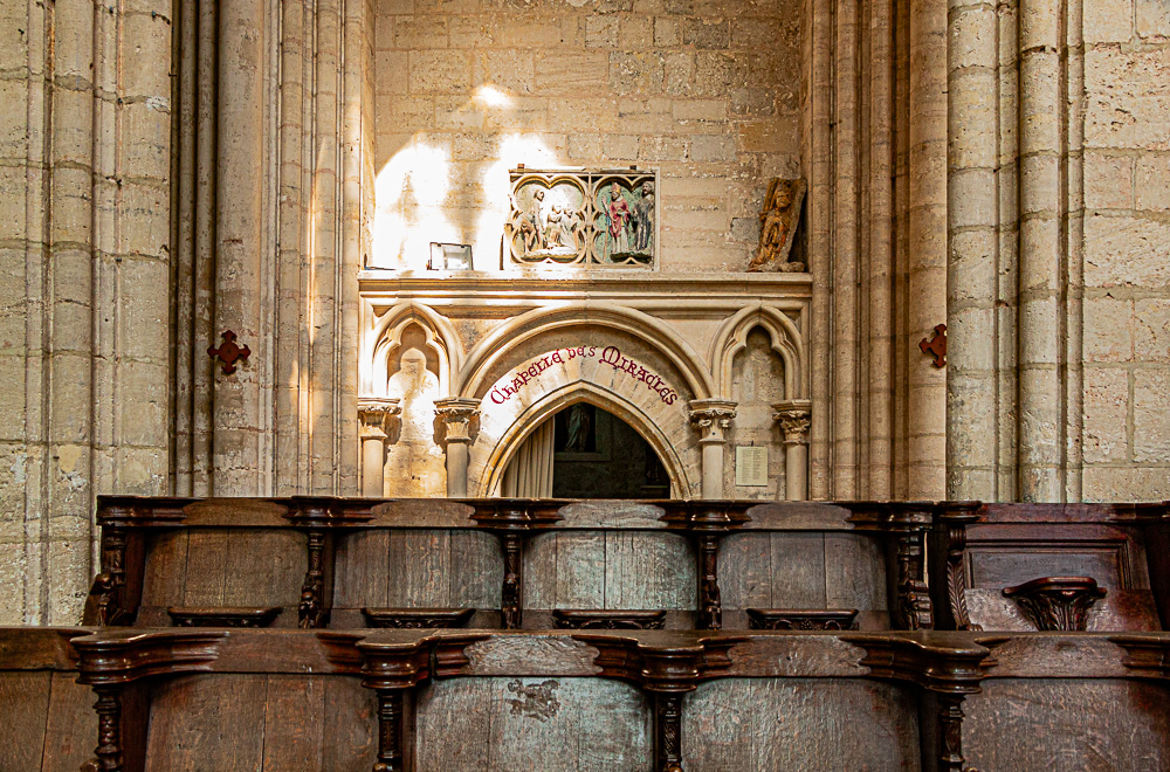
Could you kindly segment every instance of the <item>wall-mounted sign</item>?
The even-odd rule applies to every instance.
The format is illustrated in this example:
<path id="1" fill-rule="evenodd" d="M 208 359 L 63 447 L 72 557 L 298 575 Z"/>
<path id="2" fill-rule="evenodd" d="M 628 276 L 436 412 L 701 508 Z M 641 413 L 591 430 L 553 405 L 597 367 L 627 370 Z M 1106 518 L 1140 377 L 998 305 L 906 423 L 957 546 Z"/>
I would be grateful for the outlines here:
<path id="1" fill-rule="evenodd" d="M 503 404 L 541 378 L 542 374 L 552 368 L 563 365 L 576 359 L 594 359 L 623 373 L 638 387 L 647 389 L 655 393 L 664 404 L 673 405 L 680 395 L 662 377 L 636 359 L 622 354 L 619 348 L 611 345 L 603 348 L 593 345 L 581 345 L 576 347 L 561 348 L 545 354 L 525 368 L 514 372 L 510 380 L 498 384 L 489 393 L 490 400 L 497 405 Z"/>
<path id="2" fill-rule="evenodd" d="M 760 446 L 737 446 L 735 458 L 736 486 L 767 486 L 768 448 Z"/>

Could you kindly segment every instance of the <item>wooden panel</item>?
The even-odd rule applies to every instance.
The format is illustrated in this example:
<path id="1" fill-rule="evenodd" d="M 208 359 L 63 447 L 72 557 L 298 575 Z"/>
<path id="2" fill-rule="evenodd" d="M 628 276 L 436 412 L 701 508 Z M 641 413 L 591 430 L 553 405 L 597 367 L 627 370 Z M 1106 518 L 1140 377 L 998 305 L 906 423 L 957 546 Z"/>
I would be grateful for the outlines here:
<path id="1" fill-rule="evenodd" d="M 417 769 L 456 772 L 460 770 L 512 770 L 634 772 L 651 769 L 652 752 L 648 709 L 640 692 L 631 686 L 608 680 L 572 678 L 472 678 L 441 681 L 419 692 L 416 737 Z"/>
<path id="2" fill-rule="evenodd" d="M 237 531 L 229 542 L 228 554 L 225 567 L 227 574 L 224 596 L 224 606 L 296 606 L 299 600 L 301 586 L 307 566 L 307 547 L 304 535 L 294 530 Z M 286 614 L 277 620 L 276 625 L 295 625 L 295 621 Z"/>
<path id="3" fill-rule="evenodd" d="M 387 580 L 388 573 L 390 532 L 385 530 L 368 530 L 348 533 L 338 538 L 335 563 L 334 606 L 343 608 L 378 607 L 389 607 Z"/>
<path id="4" fill-rule="evenodd" d="M 612 531 L 605 534 L 605 592 L 604 607 L 614 609 L 694 609 L 696 605 L 695 562 L 691 548 L 683 537 L 674 534 L 631 531 L 616 532 Z"/>
<path id="5" fill-rule="evenodd" d="M 825 580 L 825 536 L 818 533 L 801 533 L 780 532 L 770 534 L 771 546 L 771 583 L 770 608 L 821 609 L 827 608 Z"/>
<path id="6" fill-rule="evenodd" d="M 731 534 L 722 540 L 718 554 L 718 573 L 722 602 L 725 609 L 738 609 L 750 607 L 769 607 L 771 603 L 771 535 L 766 533 Z"/>
<path id="7" fill-rule="evenodd" d="M 501 588 L 503 565 L 502 555 L 498 539 L 488 533 L 463 531 L 450 531 L 450 561 L 451 569 L 450 602 L 451 606 L 485 609 L 499 608 L 501 600 Z"/>
<path id="8" fill-rule="evenodd" d="M 1041 769 L 1113 772 L 1135 772 L 1170 769 L 1170 711 L 1165 710 L 1170 693 L 1164 686 L 1133 681 L 1103 680 L 990 679 L 983 683 L 983 692 L 965 699 L 964 746 L 967 763 L 980 769 L 1010 772 Z"/>
<path id="9" fill-rule="evenodd" d="M 261 742 L 263 750 L 263 769 L 268 772 L 296 769 L 322 769 L 323 732 L 324 678 L 289 675 L 268 675 L 262 735 L 253 738 Z"/>
<path id="10" fill-rule="evenodd" d="M 389 574 L 387 578 L 387 605 L 393 607 L 450 607 L 450 554 L 449 531 L 431 529 L 426 530 L 395 531 L 391 533 L 389 543 Z"/>
<path id="11" fill-rule="evenodd" d="M 831 608 L 856 608 L 862 610 L 882 610 L 887 608 L 886 574 L 885 563 L 880 540 L 875 538 L 858 534 L 825 534 L 825 604 Z"/>
<path id="12" fill-rule="evenodd" d="M 31 770 L 41 768 L 41 755 L 45 742 L 45 727 L 50 699 L 51 671 L 9 671 L 0 673 L 0 770 Z M 93 727 L 96 739 L 96 718 Z"/>
<path id="13" fill-rule="evenodd" d="M 56 672 L 52 675 L 50 699 L 47 718 L 46 733 L 51 740 L 45 744 L 42 770 L 46 772 L 76 772 L 82 764 L 93 756 L 93 750 L 97 743 L 97 718 L 92 706 L 96 701 L 96 697 L 90 687 L 76 683 L 77 674 L 72 672 Z M 0 768 L 9 769 L 1 763 Z"/>
<path id="14" fill-rule="evenodd" d="M 728 679 L 705 684 L 685 699 L 683 723 L 683 754 L 688 772 L 738 772 L 742 770 L 917 770 L 920 766 L 916 699 L 910 690 L 896 685 L 857 679 Z"/>
<path id="15" fill-rule="evenodd" d="M 182 606 L 227 606 L 224 599 L 230 543 L 234 537 L 234 533 L 226 529 L 210 530 L 189 530 L 184 564 L 184 588 Z"/>
<path id="16" fill-rule="evenodd" d="M 142 601 L 142 606 L 166 607 L 186 604 L 185 596 L 187 552 L 189 530 L 165 530 L 150 538 L 146 552 Z"/>
<path id="17" fill-rule="evenodd" d="M 159 770 L 262 770 L 264 740 L 259 728 L 264 726 L 268 677 L 264 675 L 199 675 L 179 677 L 160 681 L 154 690 L 147 742 L 147 768 Z"/>
<path id="18" fill-rule="evenodd" d="M 1124 542 L 1105 545 L 1050 545 L 1039 541 L 1029 545 L 1006 545 L 999 547 L 988 545 L 968 545 L 969 579 L 971 586 L 999 589 L 1047 576 L 1087 576 L 1096 579 L 1099 585 L 1108 589 L 1123 587 L 1123 556 Z"/>
<path id="19" fill-rule="evenodd" d="M 328 739 L 323 748 L 322 767 L 323 772 L 367 772 L 376 761 L 377 741 L 377 700 L 374 691 L 361 687 L 359 679 L 342 677 L 325 677 L 320 680 L 325 684 L 324 725 L 324 737 Z"/>

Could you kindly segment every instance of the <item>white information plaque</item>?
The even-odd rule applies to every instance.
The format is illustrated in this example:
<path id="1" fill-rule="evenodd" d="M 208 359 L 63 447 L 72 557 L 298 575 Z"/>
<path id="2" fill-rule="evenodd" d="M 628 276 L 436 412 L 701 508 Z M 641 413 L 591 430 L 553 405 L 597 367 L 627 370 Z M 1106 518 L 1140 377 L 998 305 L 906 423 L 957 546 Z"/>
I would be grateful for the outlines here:
<path id="1" fill-rule="evenodd" d="M 767 447 L 753 446 L 736 446 L 736 486 L 767 486 L 768 452 Z"/>

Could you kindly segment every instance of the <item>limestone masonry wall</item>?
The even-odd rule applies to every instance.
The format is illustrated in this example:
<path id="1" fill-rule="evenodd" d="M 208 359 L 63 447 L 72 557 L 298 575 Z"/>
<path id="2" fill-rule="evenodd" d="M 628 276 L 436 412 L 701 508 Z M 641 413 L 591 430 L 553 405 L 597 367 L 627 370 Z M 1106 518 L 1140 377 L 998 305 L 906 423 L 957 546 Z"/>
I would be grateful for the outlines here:
<path id="1" fill-rule="evenodd" d="M 758 217 L 769 177 L 800 175 L 801 5 L 797 0 L 711 2 L 687 0 L 536 0 L 532 2 L 401 0 L 377 3 L 375 45 L 376 201 L 373 264 L 386 267 L 422 268 L 430 240 L 473 244 L 477 269 L 498 268 L 499 242 L 507 206 L 507 170 L 516 166 L 637 166 L 660 169 L 660 267 L 672 271 L 743 270 L 758 242 Z"/>

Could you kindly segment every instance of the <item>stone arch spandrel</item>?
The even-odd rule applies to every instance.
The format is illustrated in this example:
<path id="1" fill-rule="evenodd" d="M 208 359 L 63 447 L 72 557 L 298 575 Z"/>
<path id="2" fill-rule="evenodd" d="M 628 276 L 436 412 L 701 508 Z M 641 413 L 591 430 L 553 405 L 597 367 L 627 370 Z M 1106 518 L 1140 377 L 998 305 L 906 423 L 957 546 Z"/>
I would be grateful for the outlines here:
<path id="1" fill-rule="evenodd" d="M 533 429 L 562 408 L 584 400 L 612 413 L 637 430 L 661 458 L 672 481 L 672 494 L 686 499 L 700 495 L 701 461 L 697 438 L 690 425 L 687 394 L 681 393 L 657 373 L 651 372 L 635 359 L 600 346 L 582 346 L 577 349 L 559 348 L 519 362 L 502 376 L 482 388 L 478 434 L 470 449 L 469 490 L 485 496 L 493 494 L 512 455 Z M 514 390 L 515 372 L 536 373 Z"/>
<path id="2" fill-rule="evenodd" d="M 468 355 L 454 386 L 453 393 L 463 397 L 478 396 L 486 392 L 487 379 L 496 377 L 501 369 L 518 358 L 512 353 L 528 342 L 561 333 L 577 331 L 594 336 L 590 342 L 602 344 L 607 331 L 625 334 L 668 364 L 679 376 L 692 399 L 705 399 L 717 396 L 709 369 L 693 348 L 664 321 L 639 311 L 614 304 L 585 301 L 566 305 L 553 309 L 538 309 L 508 320 L 478 344 Z"/>
<path id="3" fill-rule="evenodd" d="M 756 327 L 762 328 L 770 337 L 773 351 L 780 357 L 784 367 L 784 379 L 783 400 L 807 399 L 807 369 L 805 365 L 805 343 L 795 323 L 781 311 L 772 307 L 761 304 L 743 309 L 725 321 L 720 327 L 713 341 L 709 355 L 716 388 L 722 395 L 730 394 L 735 356 L 746 348 L 748 335 Z"/>

